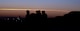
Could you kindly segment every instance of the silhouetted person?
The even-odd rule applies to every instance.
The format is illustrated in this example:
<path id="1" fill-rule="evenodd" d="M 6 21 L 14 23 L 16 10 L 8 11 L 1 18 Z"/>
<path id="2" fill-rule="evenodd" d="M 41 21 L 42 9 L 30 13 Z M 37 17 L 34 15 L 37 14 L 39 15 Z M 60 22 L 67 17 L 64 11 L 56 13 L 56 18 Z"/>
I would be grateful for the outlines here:
<path id="1" fill-rule="evenodd" d="M 46 19 L 47 17 L 47 13 L 46 15 L 45 11 L 42 11 L 42 18 Z"/>
<path id="2" fill-rule="evenodd" d="M 28 9 L 26 12 L 26 17 L 27 19 L 30 15 L 30 11 Z"/>
<path id="3" fill-rule="evenodd" d="M 36 13 L 37 15 L 41 15 L 41 14 L 40 10 L 37 10 Z"/>
<path id="4" fill-rule="evenodd" d="M 36 14 L 35 13 L 31 13 L 30 16 L 31 19 L 35 19 Z"/>
<path id="5" fill-rule="evenodd" d="M 38 11 L 37 9 L 36 14 L 37 19 L 40 19 L 41 17 L 41 13 L 39 9 Z"/>
<path id="6" fill-rule="evenodd" d="M 44 10 L 43 12 L 42 10 L 42 16 L 41 14 L 42 18 L 42 22 L 40 23 L 45 24 L 47 23 L 47 15 Z"/>
<path id="7" fill-rule="evenodd" d="M 24 23 L 27 24 L 30 19 L 30 11 L 28 10 L 27 9 L 25 18 Z"/>

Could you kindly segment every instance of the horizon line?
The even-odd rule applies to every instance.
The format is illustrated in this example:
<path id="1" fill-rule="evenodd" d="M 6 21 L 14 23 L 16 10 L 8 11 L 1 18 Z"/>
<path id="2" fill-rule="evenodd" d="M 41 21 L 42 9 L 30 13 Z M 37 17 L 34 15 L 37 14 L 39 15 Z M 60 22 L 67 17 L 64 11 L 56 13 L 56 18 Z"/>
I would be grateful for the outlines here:
<path id="1" fill-rule="evenodd" d="M 29 10 L 34 9 L 39 10 L 43 9 L 43 10 L 47 9 L 48 10 L 70 10 L 71 11 L 72 10 L 73 11 L 77 9 L 63 9 L 51 8 L 0 8 L 0 10 Z"/>

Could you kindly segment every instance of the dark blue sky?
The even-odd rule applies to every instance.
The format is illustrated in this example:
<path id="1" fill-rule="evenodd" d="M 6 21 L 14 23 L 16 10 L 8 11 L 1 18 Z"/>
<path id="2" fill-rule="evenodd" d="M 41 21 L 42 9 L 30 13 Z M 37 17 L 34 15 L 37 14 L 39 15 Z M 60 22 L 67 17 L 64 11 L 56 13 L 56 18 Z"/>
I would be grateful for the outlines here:
<path id="1" fill-rule="evenodd" d="M 26 8 L 24 9 L 31 8 L 44 8 L 57 9 L 67 9 L 80 10 L 80 0 L 0 0 L 0 8 L 23 8 L 21 9 Z"/>

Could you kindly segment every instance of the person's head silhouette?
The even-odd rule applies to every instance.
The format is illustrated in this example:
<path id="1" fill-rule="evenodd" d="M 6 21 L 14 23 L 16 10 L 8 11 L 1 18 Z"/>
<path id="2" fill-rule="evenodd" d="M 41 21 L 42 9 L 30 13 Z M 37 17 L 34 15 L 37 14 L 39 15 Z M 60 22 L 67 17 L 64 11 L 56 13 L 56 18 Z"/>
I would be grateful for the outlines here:
<path id="1" fill-rule="evenodd" d="M 28 10 L 26 12 L 28 16 L 30 13 L 30 11 Z"/>
<path id="2" fill-rule="evenodd" d="M 28 12 L 29 12 L 29 10 L 25 11 Z"/>
<path id="3" fill-rule="evenodd" d="M 42 11 L 42 14 L 46 14 L 45 11 Z"/>
<path id="4" fill-rule="evenodd" d="M 38 11 L 37 9 L 36 14 L 41 14 L 39 9 Z"/>

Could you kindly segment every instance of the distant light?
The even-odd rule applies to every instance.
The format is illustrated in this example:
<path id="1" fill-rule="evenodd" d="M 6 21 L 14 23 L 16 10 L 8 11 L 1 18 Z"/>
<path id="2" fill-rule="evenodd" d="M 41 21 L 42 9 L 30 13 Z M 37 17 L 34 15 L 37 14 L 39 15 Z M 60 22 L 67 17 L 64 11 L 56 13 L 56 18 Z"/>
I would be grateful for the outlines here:
<path id="1" fill-rule="evenodd" d="M 9 20 L 9 18 L 6 19 Z"/>
<path id="2" fill-rule="evenodd" d="M 17 20 L 16 21 L 17 23 Z"/>
<path id="3" fill-rule="evenodd" d="M 17 19 L 18 20 L 20 20 L 19 16 Z"/>

